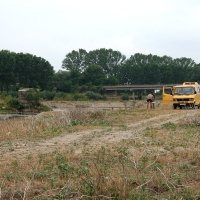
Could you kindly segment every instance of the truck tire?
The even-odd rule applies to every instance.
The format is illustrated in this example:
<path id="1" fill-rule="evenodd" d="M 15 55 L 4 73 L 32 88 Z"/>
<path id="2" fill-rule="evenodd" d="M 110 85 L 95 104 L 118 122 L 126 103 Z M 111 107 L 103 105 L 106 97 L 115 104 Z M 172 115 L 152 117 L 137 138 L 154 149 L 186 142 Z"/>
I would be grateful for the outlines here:
<path id="1" fill-rule="evenodd" d="M 173 105 L 173 108 L 176 109 L 178 107 L 175 105 Z"/>

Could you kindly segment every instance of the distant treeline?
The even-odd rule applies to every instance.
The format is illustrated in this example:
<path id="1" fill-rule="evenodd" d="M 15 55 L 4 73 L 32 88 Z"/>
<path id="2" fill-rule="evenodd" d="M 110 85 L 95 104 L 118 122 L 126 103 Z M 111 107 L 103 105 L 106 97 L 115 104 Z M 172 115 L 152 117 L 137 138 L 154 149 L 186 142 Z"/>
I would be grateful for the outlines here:
<path id="1" fill-rule="evenodd" d="M 71 92 L 100 91 L 102 85 L 134 84 L 156 84 L 179 83 L 186 81 L 200 81 L 200 64 L 196 64 L 192 59 L 183 57 L 174 59 L 168 56 L 160 57 L 156 55 L 147 55 L 136 53 L 128 58 L 120 52 L 110 49 L 103 48 L 87 52 L 85 49 L 74 50 L 66 55 L 62 62 L 62 68 L 66 69 L 55 72 L 49 62 L 42 58 L 30 54 L 16 53 L 5 50 L 0 51 L 0 85 L 1 91 L 18 90 L 16 89 L 30 87 L 39 88 L 42 90 L 65 92 Z"/>

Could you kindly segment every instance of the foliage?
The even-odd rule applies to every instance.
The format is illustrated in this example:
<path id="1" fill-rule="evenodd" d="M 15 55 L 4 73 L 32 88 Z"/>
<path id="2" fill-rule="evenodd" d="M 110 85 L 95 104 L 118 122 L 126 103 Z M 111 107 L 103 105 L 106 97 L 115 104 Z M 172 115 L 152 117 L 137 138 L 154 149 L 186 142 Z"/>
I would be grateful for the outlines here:
<path id="1" fill-rule="evenodd" d="M 49 91 L 45 91 L 47 90 L 40 92 L 40 98 L 44 100 L 53 100 L 56 95 L 56 92 L 52 91 L 54 92 Z"/>
<path id="2" fill-rule="evenodd" d="M 65 93 L 66 92 L 57 92 L 54 97 L 53 100 L 73 100 L 73 95 Z"/>
<path id="3" fill-rule="evenodd" d="M 84 71 L 84 70 L 86 66 L 86 61 L 87 51 L 83 49 L 79 49 L 78 51 L 73 50 L 73 51 L 67 54 L 65 58 L 62 62 L 62 68 L 67 69 L 69 71 L 73 71 L 75 70 L 80 72 Z"/>
<path id="4" fill-rule="evenodd" d="M 95 64 L 101 66 L 103 70 L 107 76 L 108 77 L 113 76 L 117 76 L 119 71 L 118 72 L 119 67 L 123 64 L 126 58 L 121 52 L 110 49 L 100 48 L 102 49 L 97 49 L 89 52 L 87 56 L 87 61 L 88 65 L 93 64 Z"/>
<path id="5" fill-rule="evenodd" d="M 27 94 L 26 97 L 26 98 L 28 101 L 29 102 L 33 105 L 37 106 L 40 105 L 40 96 L 39 92 L 30 90 Z"/>
<path id="6" fill-rule="evenodd" d="M 8 91 L 10 92 L 1 92 L 0 95 L 1 100 L 2 99 L 6 99 L 12 97 L 17 98 L 18 96 L 18 92 L 12 91 Z"/>
<path id="7" fill-rule="evenodd" d="M 15 74 L 16 70 L 16 54 L 14 52 L 6 51 L 8 50 L 3 50 L 1 51 L 0 52 L 0 85 L 1 91 L 8 91 L 9 89 L 9 85 L 12 85 L 16 83 L 18 78 L 19 77 Z"/>
<path id="8" fill-rule="evenodd" d="M 89 91 L 84 94 L 89 98 L 87 99 L 94 100 L 106 100 L 107 99 L 106 96 L 103 95 L 103 96 L 99 94 Z"/>
<path id="9" fill-rule="evenodd" d="M 37 111 L 40 112 L 45 112 L 52 111 L 50 110 L 52 109 L 47 106 L 42 104 L 41 103 L 39 107 L 37 107 Z"/>
<path id="10" fill-rule="evenodd" d="M 83 73 L 83 77 L 84 83 L 88 83 L 91 82 L 91 84 L 96 86 L 99 85 L 103 84 L 106 77 L 105 73 L 103 71 L 102 67 L 98 65 L 92 64 L 90 65 L 89 65 Z"/>
<path id="11" fill-rule="evenodd" d="M 125 93 L 122 93 L 121 96 L 121 100 L 129 100 L 129 95 Z"/>
<path id="12" fill-rule="evenodd" d="M 40 57 L 37 57 L 33 55 L 29 54 L 17 53 L 16 56 L 16 72 L 15 72 L 18 78 L 17 83 L 19 83 L 20 86 L 24 88 L 39 88 L 37 87 L 44 89 L 49 89 L 50 84 L 52 80 L 52 78 L 54 74 L 53 68 L 48 61 Z"/>
<path id="13" fill-rule="evenodd" d="M 73 79 L 74 79 L 71 72 L 63 71 L 60 70 L 54 74 L 51 87 L 52 87 L 52 91 L 59 92 L 57 91 L 62 92 L 71 92 L 72 90 L 73 83 Z"/>
<path id="14" fill-rule="evenodd" d="M 75 101 L 80 100 L 78 101 L 82 100 L 83 100 L 83 101 L 88 99 L 86 95 L 82 94 L 80 94 L 76 93 L 75 95 L 74 93 L 74 98 L 73 98 Z"/>
<path id="15" fill-rule="evenodd" d="M 119 83 L 119 79 L 118 81 L 117 77 L 113 76 L 109 76 L 111 77 L 106 78 L 104 84 L 107 85 L 118 85 Z"/>
<path id="16" fill-rule="evenodd" d="M 12 108 L 19 109 L 22 107 L 20 104 L 19 100 L 16 98 L 12 97 L 11 96 L 7 102 L 8 107 Z"/>
<path id="17" fill-rule="evenodd" d="M 167 56 L 160 57 L 156 55 L 146 55 L 138 53 L 130 56 L 127 60 L 120 52 L 114 51 L 111 49 L 105 49 L 101 49 L 93 50 L 86 54 L 84 58 L 84 69 L 78 71 L 82 71 L 83 79 L 84 84 L 87 85 L 90 81 L 92 85 L 99 85 L 103 84 L 106 85 L 129 84 L 155 84 L 160 83 L 164 84 L 171 83 L 181 83 L 186 80 L 191 81 L 195 81 L 199 80 L 198 76 L 199 66 L 192 59 L 186 58 L 180 58 L 172 59 L 171 57 Z M 96 70 L 88 73 L 87 71 L 91 71 L 89 67 L 91 65 L 96 65 L 100 66 L 105 74 L 106 78 L 95 78 Z M 98 77 L 99 77 L 101 73 L 97 73 Z M 79 86 L 82 83 L 79 81 Z M 88 88 L 88 90 L 92 90 Z"/>
<path id="18" fill-rule="evenodd" d="M 0 87 L 1 91 L 17 90 L 19 87 L 28 88 L 35 88 L 39 86 L 41 88 L 45 89 L 49 89 L 50 84 L 54 73 L 53 68 L 48 61 L 40 57 L 37 57 L 33 55 L 29 54 L 20 53 L 16 53 L 4 50 L 3 49 L 0 53 Z"/>
<path id="19" fill-rule="evenodd" d="M 17 91 L 20 87 L 27 88 L 40 88 L 41 90 L 58 92 L 75 93 L 85 92 L 89 91 L 98 92 L 95 88 L 96 86 L 100 87 L 104 85 L 133 84 L 162 84 L 181 83 L 185 81 L 200 81 L 199 73 L 200 71 L 200 64 L 196 64 L 192 59 L 183 57 L 174 59 L 168 56 L 159 56 L 150 54 L 148 55 L 137 53 L 127 58 L 120 52 L 110 49 L 101 48 L 87 52 L 86 50 L 82 49 L 68 53 L 62 62 L 62 68 L 68 71 L 59 71 L 55 73 L 49 62 L 42 58 L 29 54 L 11 52 L 6 50 L 0 50 L 0 91 Z M 51 99 L 54 98 L 49 95 L 43 98 Z"/>

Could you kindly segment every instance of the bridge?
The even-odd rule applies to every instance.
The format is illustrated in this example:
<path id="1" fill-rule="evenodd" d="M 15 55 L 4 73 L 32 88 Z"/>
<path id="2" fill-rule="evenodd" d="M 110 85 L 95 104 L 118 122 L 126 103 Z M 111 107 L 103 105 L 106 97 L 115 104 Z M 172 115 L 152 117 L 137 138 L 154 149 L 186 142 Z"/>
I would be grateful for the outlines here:
<path id="1" fill-rule="evenodd" d="M 128 91 L 132 91 L 133 93 L 133 98 L 135 98 L 135 91 L 153 90 L 160 90 L 164 87 L 167 86 L 171 87 L 169 86 L 182 85 L 180 84 L 145 84 L 141 85 L 118 85 L 112 86 L 114 85 L 107 86 L 103 86 L 103 87 L 106 91 L 106 95 L 111 96 L 115 96 L 117 95 L 117 91 L 121 90 Z"/>

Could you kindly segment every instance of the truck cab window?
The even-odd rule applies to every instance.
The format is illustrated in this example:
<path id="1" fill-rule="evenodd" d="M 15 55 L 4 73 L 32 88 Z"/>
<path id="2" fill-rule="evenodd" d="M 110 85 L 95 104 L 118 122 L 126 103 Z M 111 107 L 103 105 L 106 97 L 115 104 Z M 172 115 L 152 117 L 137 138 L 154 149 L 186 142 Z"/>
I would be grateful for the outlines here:
<path id="1" fill-rule="evenodd" d="M 169 88 L 165 88 L 164 90 L 165 94 L 172 94 L 172 90 Z"/>

